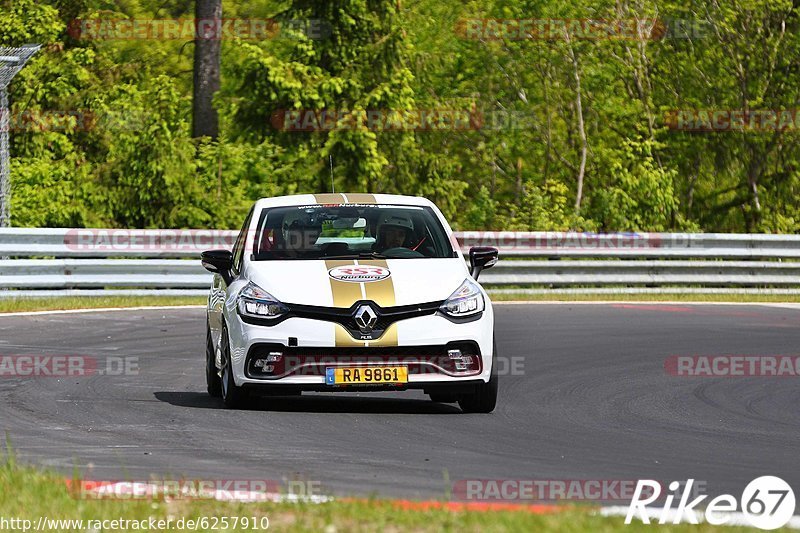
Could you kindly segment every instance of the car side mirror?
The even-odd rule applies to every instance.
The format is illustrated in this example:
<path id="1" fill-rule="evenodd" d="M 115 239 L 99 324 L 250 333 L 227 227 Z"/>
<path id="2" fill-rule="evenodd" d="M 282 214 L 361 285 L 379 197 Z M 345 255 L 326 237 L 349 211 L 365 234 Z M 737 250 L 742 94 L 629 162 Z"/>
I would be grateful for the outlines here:
<path id="1" fill-rule="evenodd" d="M 472 247 L 469 252 L 471 272 L 472 277 L 477 280 L 482 270 L 492 267 L 497 263 L 499 256 L 499 250 L 493 247 Z"/>
<path id="2" fill-rule="evenodd" d="M 231 272 L 233 265 L 233 259 L 232 252 L 228 250 L 210 250 L 201 253 L 201 262 L 203 267 L 210 272 L 221 275 L 228 285 L 233 279 Z"/>

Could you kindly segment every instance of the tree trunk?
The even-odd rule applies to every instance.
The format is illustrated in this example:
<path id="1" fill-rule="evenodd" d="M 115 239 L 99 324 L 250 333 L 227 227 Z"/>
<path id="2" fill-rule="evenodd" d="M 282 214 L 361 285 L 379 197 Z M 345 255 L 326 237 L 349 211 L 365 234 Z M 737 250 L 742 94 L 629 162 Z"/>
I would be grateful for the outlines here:
<path id="1" fill-rule="evenodd" d="M 193 97 L 193 138 L 207 136 L 216 139 L 219 132 L 218 113 L 213 107 L 213 95 L 220 89 L 220 46 L 221 32 L 218 27 L 221 23 L 222 13 L 222 7 L 221 0 L 195 0 L 195 12 L 198 35 L 195 41 L 193 83 L 194 88 Z"/>
<path id="2" fill-rule="evenodd" d="M 579 212 L 581 207 L 583 192 L 585 171 L 588 149 L 588 145 L 587 136 L 585 130 L 582 102 L 582 92 L 581 85 L 580 68 L 577 56 L 571 43 L 567 37 L 571 62 L 572 62 L 574 70 L 574 78 L 576 86 L 576 111 L 578 123 L 578 132 L 580 137 L 581 147 L 581 158 L 577 178 L 577 187 L 575 205 L 575 211 Z"/>

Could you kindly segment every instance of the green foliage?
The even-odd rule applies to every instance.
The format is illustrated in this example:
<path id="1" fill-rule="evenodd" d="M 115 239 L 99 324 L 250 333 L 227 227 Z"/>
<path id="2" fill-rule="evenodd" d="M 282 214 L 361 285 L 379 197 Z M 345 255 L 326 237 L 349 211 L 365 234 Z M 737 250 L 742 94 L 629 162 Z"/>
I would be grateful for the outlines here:
<path id="1" fill-rule="evenodd" d="M 568 187 L 563 183 L 556 181 L 551 181 L 542 185 L 529 182 L 525 186 L 519 209 L 495 229 L 502 229 L 522 231 L 565 231 L 569 230 L 584 231 L 595 230 L 595 225 L 592 221 L 588 221 L 576 214 L 572 203 L 573 199 Z"/>
<path id="2" fill-rule="evenodd" d="M 666 112 L 697 109 L 794 109 L 800 98 L 800 10 L 789 0 L 753 0 L 704 4 L 648 0 L 555 2 L 548 0 L 326 0 L 224 0 L 224 18 L 274 18 L 284 26 L 278 39 L 223 41 L 222 88 L 216 98 L 222 133 L 217 142 L 190 138 L 192 40 L 90 40 L 70 34 L 75 19 L 156 19 L 193 17 L 191 0 L 127 0 L 113 5 L 101 0 L 0 0 L 0 46 L 36 42 L 45 45 L 11 85 L 12 118 L 66 112 L 71 115 L 54 126 L 24 125 L 12 130 L 12 223 L 19 226 L 237 227 L 254 199 L 265 196 L 337 190 L 425 195 L 435 201 L 457 229 L 626 231 L 731 231 L 796 232 L 800 229 L 800 127 L 790 131 L 700 133 L 667 128 Z M 690 34 L 672 33 L 661 39 L 468 39 L 463 30 L 466 19 L 553 18 L 610 20 L 640 18 L 690 21 Z M 473 113 L 472 129 L 391 132 L 358 128 L 310 132 L 279 129 L 272 119 L 282 110 L 457 110 Z M 289 20 L 321 20 L 328 32 L 317 40 L 289 27 Z"/>
<path id="3" fill-rule="evenodd" d="M 124 87 L 120 96 L 111 104 L 128 116 L 142 116 L 142 121 L 132 123 L 133 128 L 118 132 L 117 141 L 110 145 L 108 164 L 101 176 L 109 199 L 109 209 L 111 218 L 125 227 L 141 227 L 151 225 L 158 227 L 176 227 L 202 225 L 211 222 L 210 218 L 192 202 L 202 191 L 191 172 L 193 149 L 190 139 L 181 133 L 187 131 L 186 113 L 181 111 L 181 98 L 172 81 L 165 77 L 158 77 L 140 94 L 140 89 L 130 86 Z M 147 110 L 137 106 L 147 101 Z"/>
<path id="4" fill-rule="evenodd" d="M 57 40 L 57 35 L 65 28 L 58 16 L 58 10 L 53 6 L 31 0 L 4 0 L 0 5 L 0 28 L 4 29 L 0 35 L 0 45 L 9 46 L 17 46 L 28 43 L 50 44 Z"/>
<path id="5" fill-rule="evenodd" d="M 25 226 L 44 227 L 81 227 L 86 225 L 82 204 L 87 200 L 84 190 L 87 176 L 87 169 L 73 153 L 57 160 L 42 158 L 17 158 L 13 161 L 11 170 L 14 177 L 11 209 L 13 222 L 23 221 Z"/>
<path id="6" fill-rule="evenodd" d="M 652 156 L 653 143 L 649 142 L 640 143 L 630 140 L 624 144 L 625 160 L 613 163 L 612 172 L 615 179 L 609 188 L 597 192 L 594 198 L 596 217 L 604 230 L 612 229 L 626 231 L 667 231 L 672 225 L 672 219 L 678 205 L 673 188 L 673 182 L 676 172 L 659 167 Z"/>
<path id="7" fill-rule="evenodd" d="M 465 219 L 465 224 L 466 228 L 488 228 L 493 227 L 497 211 L 497 206 L 495 202 L 491 197 L 489 190 L 483 185 L 474 199 L 467 212 Z"/>

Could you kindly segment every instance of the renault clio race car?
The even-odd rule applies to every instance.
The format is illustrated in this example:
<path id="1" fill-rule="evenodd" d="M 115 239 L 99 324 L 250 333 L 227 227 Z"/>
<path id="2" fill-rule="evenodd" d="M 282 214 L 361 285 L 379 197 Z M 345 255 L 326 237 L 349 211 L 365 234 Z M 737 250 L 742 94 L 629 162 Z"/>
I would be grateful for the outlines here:
<path id="1" fill-rule="evenodd" d="M 498 386 L 493 310 L 487 294 L 476 281 L 481 270 L 497 263 L 499 251 L 489 247 L 471 248 L 469 269 L 449 225 L 437 207 L 425 198 L 376 194 L 311 194 L 260 199 L 252 208 L 231 251 L 215 250 L 202 253 L 202 265 L 214 274 L 207 307 L 206 376 L 209 395 L 221 397 L 228 408 L 245 404 L 250 392 L 291 396 L 306 391 L 389 391 L 421 389 L 436 402 L 457 402 L 464 412 L 490 412 L 495 408 Z"/>

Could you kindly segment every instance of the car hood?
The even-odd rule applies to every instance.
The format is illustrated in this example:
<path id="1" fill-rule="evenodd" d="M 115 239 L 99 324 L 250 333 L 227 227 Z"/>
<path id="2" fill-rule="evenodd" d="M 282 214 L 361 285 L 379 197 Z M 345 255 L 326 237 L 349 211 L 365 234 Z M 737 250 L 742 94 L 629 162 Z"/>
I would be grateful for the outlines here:
<path id="1" fill-rule="evenodd" d="M 371 300 L 383 307 L 415 304 L 446 300 L 470 274 L 466 264 L 461 258 L 425 259 L 352 260 L 278 260 L 249 262 L 246 277 L 284 303 L 345 308 L 360 300 Z"/>

